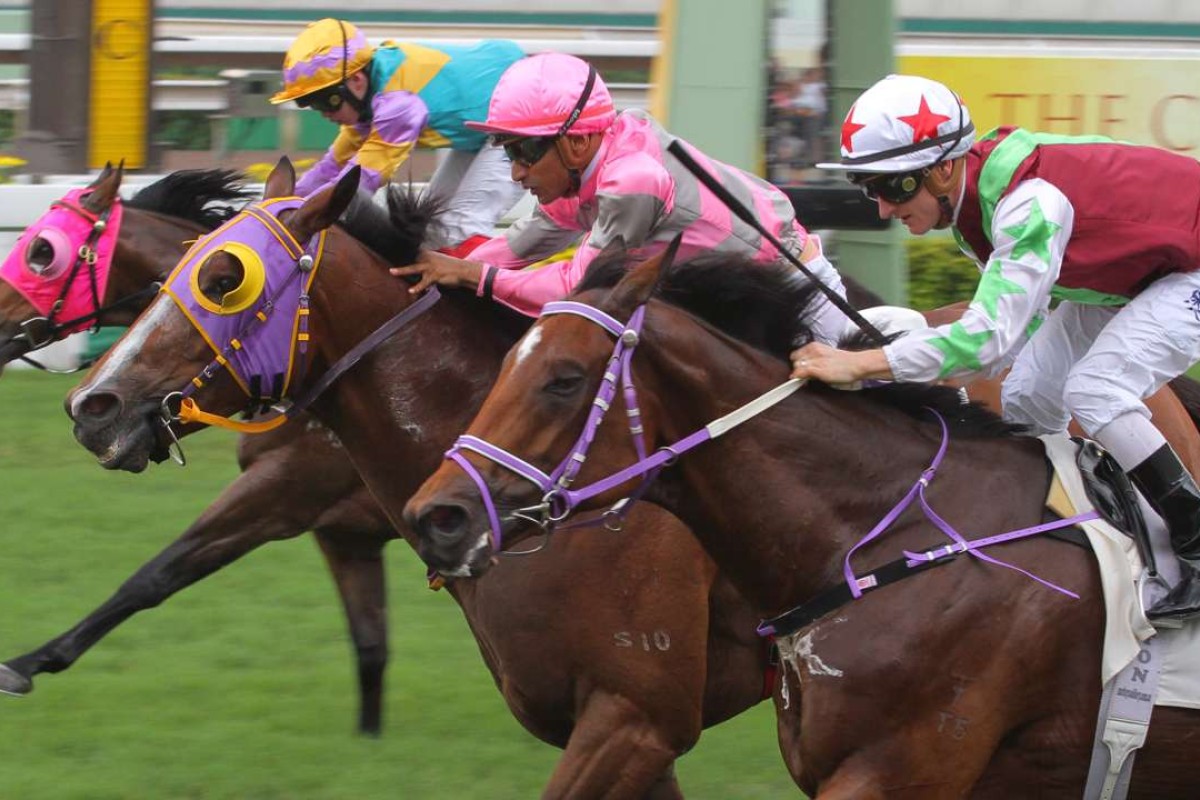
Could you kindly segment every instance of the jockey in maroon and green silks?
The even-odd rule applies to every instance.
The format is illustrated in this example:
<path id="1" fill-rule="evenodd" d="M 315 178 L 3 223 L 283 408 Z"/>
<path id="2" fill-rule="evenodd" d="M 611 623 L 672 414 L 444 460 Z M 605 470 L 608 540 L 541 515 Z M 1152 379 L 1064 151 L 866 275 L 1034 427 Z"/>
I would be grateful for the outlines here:
<path id="1" fill-rule="evenodd" d="M 1155 148 L 1120 143 L 1103 137 L 1063 137 L 1004 127 L 976 141 L 966 106 L 948 87 L 925 78 L 893 74 L 859 96 L 842 125 L 842 161 L 819 166 L 842 170 L 877 203 L 881 217 L 899 219 L 914 235 L 950 227 L 964 253 L 976 261 L 983 274 L 973 300 L 959 322 L 914 331 L 879 350 L 854 352 L 802 348 L 793 353 L 794 377 L 846 382 L 868 378 L 923 381 L 1000 371 L 1012 365 L 1001 392 L 1005 416 L 1039 434 L 1065 431 L 1071 416 L 1115 457 L 1170 527 L 1173 548 L 1183 564 L 1183 579 L 1149 615 L 1182 618 L 1200 614 L 1200 489 L 1150 419 L 1144 398 L 1200 361 L 1200 164 L 1191 158 Z M 1062 301 L 1050 312 L 1051 298 Z"/>

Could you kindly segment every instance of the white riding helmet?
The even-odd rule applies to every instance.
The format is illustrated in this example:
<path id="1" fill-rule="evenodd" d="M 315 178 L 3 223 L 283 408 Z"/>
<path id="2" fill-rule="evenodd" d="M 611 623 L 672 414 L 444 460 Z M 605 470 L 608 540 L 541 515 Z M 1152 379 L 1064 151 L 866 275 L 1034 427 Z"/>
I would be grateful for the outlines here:
<path id="1" fill-rule="evenodd" d="M 816 164 L 817 168 L 862 173 L 896 173 L 916 171 L 964 155 L 974 142 L 974 128 L 966 107 L 954 92 L 939 82 L 917 76 L 889 75 L 863 92 L 848 112 L 841 129 L 841 161 Z"/>

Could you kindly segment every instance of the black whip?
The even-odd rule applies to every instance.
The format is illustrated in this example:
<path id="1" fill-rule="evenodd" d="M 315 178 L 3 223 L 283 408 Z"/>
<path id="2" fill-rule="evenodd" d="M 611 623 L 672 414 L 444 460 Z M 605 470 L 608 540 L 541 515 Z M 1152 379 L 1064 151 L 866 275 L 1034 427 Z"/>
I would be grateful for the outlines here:
<path id="1" fill-rule="evenodd" d="M 736 215 L 756 230 L 819 289 L 824 295 L 850 319 L 880 348 L 888 343 L 883 334 L 836 292 L 821 281 L 795 256 L 789 251 L 759 222 L 748 208 L 744 205 L 691 157 L 678 138 L 667 147 L 668 151 Z"/>

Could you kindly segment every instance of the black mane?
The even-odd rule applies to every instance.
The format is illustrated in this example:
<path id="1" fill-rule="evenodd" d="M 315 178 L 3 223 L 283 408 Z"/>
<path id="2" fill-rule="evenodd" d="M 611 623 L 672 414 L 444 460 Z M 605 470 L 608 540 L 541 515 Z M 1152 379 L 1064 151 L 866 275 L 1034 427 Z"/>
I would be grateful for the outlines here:
<path id="1" fill-rule="evenodd" d="M 176 171 L 141 189 L 125 203 L 126 207 L 159 213 L 196 223 L 209 231 L 214 230 L 232 217 L 253 194 L 245 186 L 246 175 L 233 170 L 210 169 Z"/>
<path id="2" fill-rule="evenodd" d="M 358 193 L 339 221 L 344 230 L 374 252 L 388 265 L 408 265 L 416 260 L 430 224 L 443 209 L 437 200 L 424 197 L 406 187 L 392 186 L 387 189 L 387 209 L 363 193 Z M 524 334 L 533 323 L 533 319 L 492 300 L 477 297 L 473 290 L 441 287 L 444 301 L 468 306 L 472 317 L 488 316 L 493 330 L 507 341 L 514 342 Z M 416 283 L 415 277 L 408 282 Z"/>
<path id="3" fill-rule="evenodd" d="M 731 336 L 785 360 L 794 347 L 811 339 L 804 313 L 817 291 L 795 269 L 757 263 L 747 258 L 724 255 L 706 255 L 671 267 L 659 287 L 658 296 L 667 302 L 684 309 Z M 599 288 L 611 288 L 617 284 L 630 266 L 628 257 L 622 252 L 606 252 L 597 257 L 576 289 L 576 293 Z"/>
<path id="4" fill-rule="evenodd" d="M 440 211 L 438 201 L 421 197 L 410 189 L 391 185 L 387 190 L 387 209 L 363 192 L 358 192 L 338 222 L 348 233 L 377 254 L 391 266 L 410 265 L 416 260 L 429 225 Z"/>
<path id="5" fill-rule="evenodd" d="M 766 265 L 744 258 L 721 255 L 709 255 L 671 267 L 660 285 L 657 297 L 692 314 L 726 334 L 786 361 L 792 349 L 812 340 L 808 308 L 819 291 L 793 268 L 782 265 Z M 964 403 L 956 388 L 931 384 L 886 383 L 860 392 L 862 396 L 884 402 L 915 418 L 934 422 L 934 418 L 926 409 L 936 410 L 957 434 L 968 436 L 1002 436 L 1022 432 L 1023 427 L 1004 422 L 998 415 L 977 403 Z M 575 291 L 614 287 L 629 267 L 625 253 L 605 253 L 596 259 Z M 818 384 L 811 387 L 818 391 L 834 391 Z"/>

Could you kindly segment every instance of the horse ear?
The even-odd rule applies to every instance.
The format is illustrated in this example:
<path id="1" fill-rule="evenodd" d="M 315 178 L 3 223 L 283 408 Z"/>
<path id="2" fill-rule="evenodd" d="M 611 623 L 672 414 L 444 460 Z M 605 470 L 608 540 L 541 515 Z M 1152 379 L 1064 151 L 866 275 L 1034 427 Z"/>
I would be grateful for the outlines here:
<path id="1" fill-rule="evenodd" d="M 682 234 L 678 234 L 663 252 L 641 263 L 629 271 L 614 288 L 605 303 L 606 310 L 618 319 L 627 319 L 637 307 L 644 304 L 654 295 L 673 264 L 682 239 Z"/>
<path id="2" fill-rule="evenodd" d="M 265 181 L 263 198 L 267 199 L 290 196 L 294 193 L 296 176 L 294 168 L 287 156 L 282 156 Z"/>
<path id="3" fill-rule="evenodd" d="M 84 198 L 81 204 L 88 210 L 99 214 L 111 206 L 118 193 L 123 177 L 123 159 L 121 163 L 115 170 L 112 166 L 111 162 L 107 162 L 104 168 L 95 180 L 88 186 L 91 190 Z"/>
<path id="4" fill-rule="evenodd" d="M 360 167 L 356 165 L 346 172 L 333 187 L 324 189 L 311 196 L 296 212 L 289 220 L 289 227 L 298 240 L 304 241 L 317 232 L 334 224 L 350 204 L 357 192 L 361 173 Z"/>

